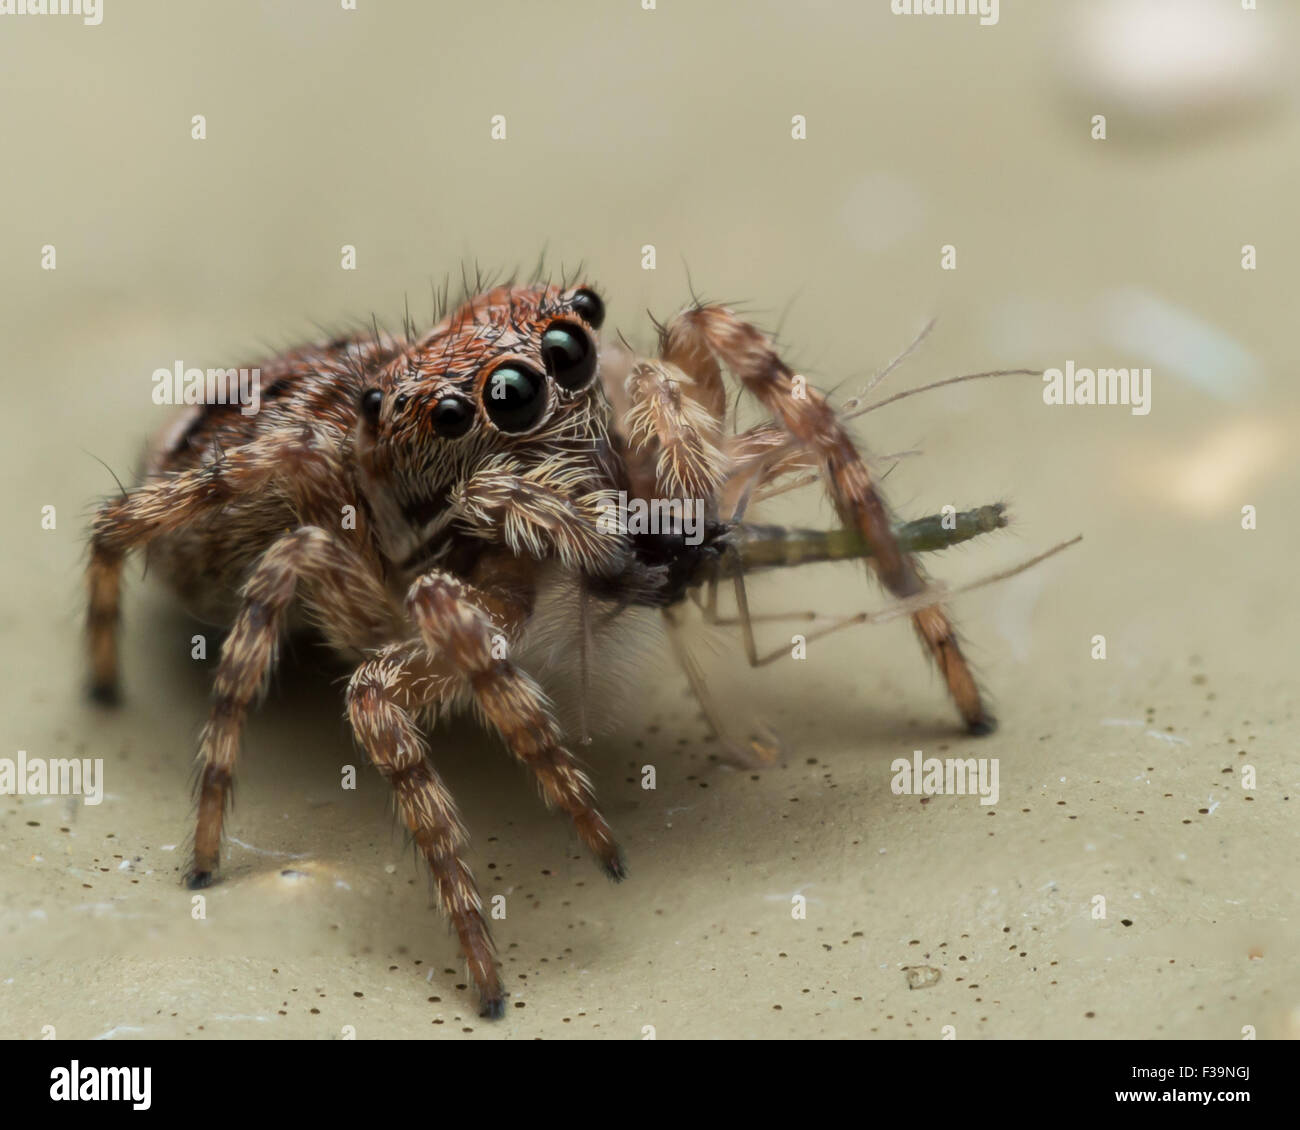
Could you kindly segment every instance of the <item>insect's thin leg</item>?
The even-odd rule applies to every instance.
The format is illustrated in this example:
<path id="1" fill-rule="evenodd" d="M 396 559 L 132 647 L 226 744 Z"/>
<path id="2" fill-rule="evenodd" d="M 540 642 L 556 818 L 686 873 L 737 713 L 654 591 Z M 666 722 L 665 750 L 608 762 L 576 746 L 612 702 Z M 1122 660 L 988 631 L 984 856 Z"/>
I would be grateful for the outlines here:
<path id="1" fill-rule="evenodd" d="M 737 620 L 742 626 L 747 661 L 752 668 L 761 668 L 790 655 L 790 647 L 783 646 L 766 655 L 760 656 L 757 651 L 756 643 L 752 628 L 753 622 L 799 619 L 813 620 L 817 617 L 815 613 L 779 614 L 768 616 L 754 617 L 749 614 L 747 602 L 744 598 L 743 578 L 737 576 L 736 580 L 738 604 L 743 600 L 744 614 Z M 849 627 L 871 622 L 871 614 L 864 612 L 842 618 L 821 629 L 804 634 L 804 644 L 823 638 Z"/>
<path id="2" fill-rule="evenodd" d="M 480 1016 L 495 1019 L 503 1016 L 505 995 L 493 953 L 493 946 L 475 881 L 465 858 L 468 837 L 450 793 L 428 759 L 425 742 L 412 715 L 445 693 L 456 682 L 452 675 L 438 673 L 421 643 L 387 647 L 359 666 L 348 684 L 348 715 L 356 737 L 378 769 L 393 788 L 402 819 L 431 870 L 439 903 L 451 922 L 480 998 Z"/>
<path id="3" fill-rule="evenodd" d="M 689 686 L 706 720 L 727 760 L 741 767 L 754 768 L 771 765 L 779 758 L 782 748 L 778 736 L 767 727 L 761 727 L 762 733 L 752 737 L 747 741 L 741 741 L 732 734 L 723 719 L 722 713 L 715 703 L 697 663 L 686 646 L 680 624 L 671 608 L 664 608 L 662 612 L 667 634 L 675 656 L 685 675 Z"/>
<path id="4" fill-rule="evenodd" d="M 759 491 L 752 496 L 751 503 L 759 503 L 788 492 L 799 489 L 817 482 L 822 478 L 818 472 L 812 472 L 808 474 L 779 485 L 771 486 Z"/>
<path id="5" fill-rule="evenodd" d="M 807 633 L 804 638 L 805 644 L 821 639 L 847 628 L 870 622 L 867 613 L 861 613 L 843 619 L 818 631 Z M 767 666 L 776 661 L 790 656 L 792 650 L 787 646 L 783 646 L 765 656 L 759 656 L 751 661 L 751 666 L 757 668 Z"/>
<path id="6" fill-rule="evenodd" d="M 705 621 L 711 625 L 719 623 L 717 608 L 718 579 L 716 571 L 710 572 L 702 587 L 706 595 L 702 597 L 698 586 L 689 590 L 688 594 L 691 600 L 701 609 Z"/>
<path id="7" fill-rule="evenodd" d="M 506 636 L 491 622 L 475 589 L 450 574 L 433 571 L 415 580 L 409 591 L 406 607 L 432 654 L 447 658 L 466 677 L 482 715 L 497 729 L 512 755 L 534 773 L 546 803 L 568 814 L 579 837 L 611 878 L 622 879 L 625 873 L 622 857 L 608 824 L 597 809 L 592 784 L 562 740 L 562 735 L 551 704 L 534 680 L 515 666 L 502 652 Z"/>
<path id="8" fill-rule="evenodd" d="M 334 644 L 355 647 L 371 646 L 394 628 L 394 618 L 384 591 L 357 553 L 325 531 L 314 527 L 302 527 L 277 539 L 262 555 L 242 589 L 240 610 L 223 645 L 213 687 L 211 712 L 200 737 L 197 817 L 193 856 L 185 881 L 193 889 L 209 886 L 218 867 L 224 817 L 247 710 L 265 686 L 273 666 L 289 608 L 303 581 L 307 604 Z"/>
<path id="9" fill-rule="evenodd" d="M 675 318 L 664 333 L 666 349 L 705 349 L 726 366 L 786 430 L 814 452 L 842 523 L 860 532 L 874 546 L 873 566 L 885 587 L 898 598 L 911 597 L 925 590 L 924 576 L 910 556 L 900 551 L 894 538 L 887 508 L 854 444 L 825 396 L 809 385 L 796 385 L 795 376 L 764 335 L 723 307 L 692 307 Z M 913 624 L 944 678 L 970 734 L 988 734 L 997 723 L 986 709 L 951 622 L 940 605 L 930 605 L 914 612 Z"/>
<path id="10" fill-rule="evenodd" d="M 814 622 L 834 619 L 832 616 L 809 610 L 778 613 L 751 614 L 747 621 L 739 617 L 724 617 L 705 613 L 705 619 L 711 626 L 726 627 L 738 626 L 746 622 L 753 624 L 761 623 L 804 622 Z"/>
<path id="11" fill-rule="evenodd" d="M 875 612 L 861 612 L 833 620 L 829 625 L 804 636 L 804 642 L 809 643 L 853 626 L 865 624 L 882 624 L 906 615 L 914 615 L 918 608 L 928 607 L 938 596 L 949 599 L 1010 578 L 1021 573 L 1082 540 L 1081 535 L 1060 543 L 1029 559 L 1009 568 L 949 591 L 921 593 Z M 754 617 L 750 615 L 742 575 L 736 575 L 735 580 L 737 603 L 742 615 L 733 621 L 717 620 L 719 624 L 741 624 L 747 658 L 751 667 L 761 667 L 789 655 L 789 647 L 782 647 L 766 656 L 758 656 L 751 625 L 755 622 L 791 620 L 817 621 L 831 618 L 813 612 L 774 614 Z"/>
<path id="12" fill-rule="evenodd" d="M 780 424 L 766 422 L 757 424 L 731 437 L 727 446 L 731 464 L 727 485 L 727 497 L 733 496 L 741 489 L 767 488 L 758 491 L 752 501 L 757 502 L 795 488 L 795 485 L 773 486 L 778 480 L 795 471 L 815 469 L 819 466 L 818 454 Z M 917 449 L 874 456 L 868 462 L 868 468 L 874 471 L 887 463 L 892 465 L 902 458 L 922 454 Z M 804 486 L 816 481 L 823 476 L 818 472 L 798 479 L 798 486 Z M 841 407 L 836 414 L 841 423 L 850 418 Z"/>
<path id="13" fill-rule="evenodd" d="M 202 467 L 157 478 L 100 507 L 93 521 L 87 577 L 89 602 L 87 619 L 92 693 L 103 702 L 115 700 L 119 677 L 116 640 L 122 569 L 127 552 L 143 547 L 161 534 L 189 525 L 237 497 L 259 489 L 272 479 L 281 476 L 287 483 L 306 484 L 291 492 L 305 502 L 314 484 L 325 479 L 322 470 L 329 457 L 320 450 L 311 431 L 299 430 L 286 434 L 277 434 L 227 451 L 221 458 Z"/>
<path id="14" fill-rule="evenodd" d="M 749 502 L 756 504 L 815 483 L 821 479 L 821 474 L 815 471 L 786 482 L 766 485 L 789 471 L 776 474 L 763 473 L 759 481 L 762 488 L 753 495 Z M 889 464 L 889 468 L 879 478 L 886 476 L 900 460 L 921 455 L 921 450 L 911 449 L 881 455 L 873 458 L 872 463 L 877 467 Z"/>
<path id="15" fill-rule="evenodd" d="M 743 574 L 738 573 L 733 579 L 733 585 L 738 614 L 737 618 L 741 626 L 742 640 L 747 659 L 751 667 L 759 667 L 756 643 L 752 627 L 753 621 L 749 607 L 746 587 Z"/>

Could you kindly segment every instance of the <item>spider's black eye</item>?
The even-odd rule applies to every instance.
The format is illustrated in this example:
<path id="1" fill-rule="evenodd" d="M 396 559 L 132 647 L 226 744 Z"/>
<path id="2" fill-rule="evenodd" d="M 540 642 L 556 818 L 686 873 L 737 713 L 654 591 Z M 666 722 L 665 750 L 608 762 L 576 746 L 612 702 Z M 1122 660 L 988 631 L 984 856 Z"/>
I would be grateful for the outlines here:
<path id="1" fill-rule="evenodd" d="M 596 370 L 596 352 L 587 333 L 580 328 L 562 323 L 555 323 L 542 335 L 541 352 L 548 372 L 563 389 L 574 391 L 583 388 L 589 383 Z"/>
<path id="2" fill-rule="evenodd" d="M 376 388 L 372 388 L 365 391 L 362 395 L 360 404 L 362 412 L 367 422 L 373 427 L 378 424 L 383 398 L 382 390 Z"/>
<path id="3" fill-rule="evenodd" d="M 605 310 L 604 303 L 595 292 L 587 288 L 582 288 L 575 293 L 571 301 L 571 307 L 586 322 L 595 329 L 599 329 L 603 323 L 605 316 Z"/>
<path id="4" fill-rule="evenodd" d="M 500 431 L 508 433 L 523 433 L 533 428 L 541 418 L 547 407 L 546 380 L 542 374 L 518 362 L 508 362 L 497 367 L 489 376 L 483 390 L 483 404 L 489 418 Z"/>
<path id="5" fill-rule="evenodd" d="M 448 396 L 439 400 L 434 406 L 430 415 L 431 423 L 436 434 L 443 438 L 452 439 L 462 436 L 469 430 L 474 418 L 474 411 L 470 402 L 459 396 Z"/>

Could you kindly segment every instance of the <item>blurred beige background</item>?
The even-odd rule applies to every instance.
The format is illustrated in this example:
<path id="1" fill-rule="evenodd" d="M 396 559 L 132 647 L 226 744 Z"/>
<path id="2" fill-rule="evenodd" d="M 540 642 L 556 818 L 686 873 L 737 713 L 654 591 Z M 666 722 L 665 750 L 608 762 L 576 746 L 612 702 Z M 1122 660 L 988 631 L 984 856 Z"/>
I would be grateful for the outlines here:
<path id="1" fill-rule="evenodd" d="M 821 1037 L 1002 1038 L 1300 1036 L 1297 964 L 1296 521 L 1295 279 L 1300 118 L 1282 50 L 1295 42 L 1291 12 L 1208 3 L 1001 3 L 999 18 L 892 16 L 886 0 L 523 3 L 173 3 L 107 0 L 100 27 L 69 17 L 0 17 L 4 389 L 3 756 L 104 757 L 108 797 L 96 808 L 53 798 L 0 798 L 0 1036 L 275 1037 L 600 1037 Z M 198 923 L 177 877 L 191 820 L 188 780 L 212 665 L 189 660 L 191 625 L 131 566 L 124 631 L 125 707 L 105 715 L 84 702 L 79 634 L 84 523 L 94 500 L 132 474 L 143 437 L 160 422 L 149 374 L 174 363 L 229 366 L 353 320 L 427 310 L 430 283 L 469 264 L 528 268 L 544 247 L 553 263 L 584 263 L 609 300 L 609 325 L 639 342 L 695 288 L 779 327 L 794 364 L 845 398 L 937 315 L 937 329 L 882 392 L 1003 365 L 1151 366 L 1152 408 L 1045 406 L 1035 377 L 972 383 L 910 399 L 860 421 L 869 451 L 924 450 L 889 476 L 890 501 L 907 517 L 1009 498 L 1015 528 L 930 561 L 948 583 L 975 580 L 1079 532 L 1084 544 L 1015 580 L 962 597 L 955 610 L 1003 727 L 981 744 L 966 739 L 902 621 L 812 644 L 807 658 L 752 673 L 729 635 L 705 651 L 710 676 L 734 717 L 769 719 L 791 746 L 785 765 L 757 775 L 721 767 L 676 674 L 648 655 L 588 759 L 632 867 L 622 887 L 605 884 L 498 746 L 466 723 L 438 735 L 434 754 L 466 814 L 484 894 L 508 893 L 509 918 L 495 927 L 515 1005 L 496 1026 L 477 1020 L 456 948 L 390 818 L 386 785 L 362 765 L 357 792 L 339 790 L 339 765 L 361 763 L 344 726 L 336 669 L 301 645 L 248 731 L 222 881 Z M 892 795 L 890 761 L 914 750 L 1000 759 L 1001 802 Z M 753 587 L 755 607 L 850 611 L 883 603 L 855 567 L 800 570 Z M 828 525 L 829 506 L 809 491 L 766 510 L 769 519 Z M 909 990 L 911 966 L 939 970 L 937 984 Z M 657 767 L 657 791 L 638 787 L 643 764 Z M 340 270 L 342 245 L 357 247 L 357 270 Z M 57 530 L 40 529 L 41 506 L 57 507 Z M 1256 245 L 1258 269 L 1242 271 L 1242 245 Z M 191 140 L 192 115 L 206 115 L 207 140 Z"/>

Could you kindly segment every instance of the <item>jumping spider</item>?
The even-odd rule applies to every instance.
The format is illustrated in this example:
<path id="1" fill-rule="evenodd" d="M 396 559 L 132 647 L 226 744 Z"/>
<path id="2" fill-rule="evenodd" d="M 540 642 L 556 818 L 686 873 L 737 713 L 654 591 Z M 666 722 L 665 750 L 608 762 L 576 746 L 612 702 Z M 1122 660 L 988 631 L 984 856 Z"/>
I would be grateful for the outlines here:
<path id="1" fill-rule="evenodd" d="M 502 1016 L 505 997 L 478 891 L 466 861 L 467 836 L 453 799 L 432 765 L 421 724 L 442 709 L 470 705 L 535 776 L 547 805 L 562 810 L 608 876 L 624 878 L 624 860 L 545 693 L 511 658 L 531 622 L 540 586 L 558 573 L 589 600 L 659 608 L 668 620 L 728 551 L 747 500 L 795 471 L 820 475 L 844 526 L 907 614 L 945 681 L 968 733 L 987 734 L 995 727 L 949 621 L 912 557 L 896 540 L 885 504 L 839 413 L 780 358 L 769 338 L 725 307 L 694 303 L 660 328 L 657 357 L 639 360 L 623 345 L 598 346 L 605 304 L 589 286 L 504 285 L 470 297 L 425 334 L 361 333 L 289 352 L 262 366 L 261 411 L 247 416 L 231 405 L 196 405 L 153 447 L 143 484 L 97 510 L 90 543 L 88 631 L 94 695 L 115 698 L 120 581 L 126 553 L 140 548 L 198 614 L 230 625 L 216 673 L 211 711 L 200 739 L 197 824 L 187 884 L 204 888 L 217 873 L 223 821 L 245 717 L 270 676 L 281 638 L 299 612 L 356 665 L 346 690 L 347 714 L 356 738 L 393 789 L 401 817 L 431 869 L 440 903 L 455 929 L 486 1018 Z M 674 531 L 632 536 L 601 518 L 620 491 L 629 499 L 701 499 L 707 516 L 705 536 L 693 544 Z M 771 422 L 735 432 L 727 430 L 725 369 L 768 411 Z"/>

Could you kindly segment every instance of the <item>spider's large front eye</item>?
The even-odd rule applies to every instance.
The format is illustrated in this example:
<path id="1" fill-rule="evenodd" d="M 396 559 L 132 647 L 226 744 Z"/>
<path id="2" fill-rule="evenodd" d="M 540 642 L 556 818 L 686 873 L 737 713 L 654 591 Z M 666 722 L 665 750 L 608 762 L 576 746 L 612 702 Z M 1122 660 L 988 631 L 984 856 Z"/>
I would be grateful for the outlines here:
<path id="1" fill-rule="evenodd" d="M 500 431 L 508 433 L 522 433 L 531 430 L 540 420 L 547 408 L 547 387 L 544 375 L 518 362 L 508 362 L 497 367 L 488 377 L 483 394 L 483 404 L 489 418 Z"/>
<path id="2" fill-rule="evenodd" d="M 548 372 L 563 389 L 574 391 L 583 388 L 589 383 L 595 372 L 597 359 L 595 350 L 588 334 L 579 327 L 557 322 L 542 335 L 541 352 Z"/>
<path id="3" fill-rule="evenodd" d="M 437 435 L 443 438 L 452 439 L 462 437 L 469 429 L 474 419 L 474 411 L 470 402 L 459 396 L 448 396 L 439 400 L 434 406 L 430 415 L 431 424 Z"/>
<path id="4" fill-rule="evenodd" d="M 571 301 L 572 308 L 585 321 L 595 329 L 599 329 L 603 323 L 605 316 L 605 310 L 604 303 L 595 292 L 587 288 L 583 288 L 576 291 Z"/>
<path id="5" fill-rule="evenodd" d="M 382 405 L 383 395 L 381 390 L 377 388 L 372 388 L 365 391 L 362 395 L 360 403 L 361 410 L 366 420 L 371 427 L 377 427 Z"/>

